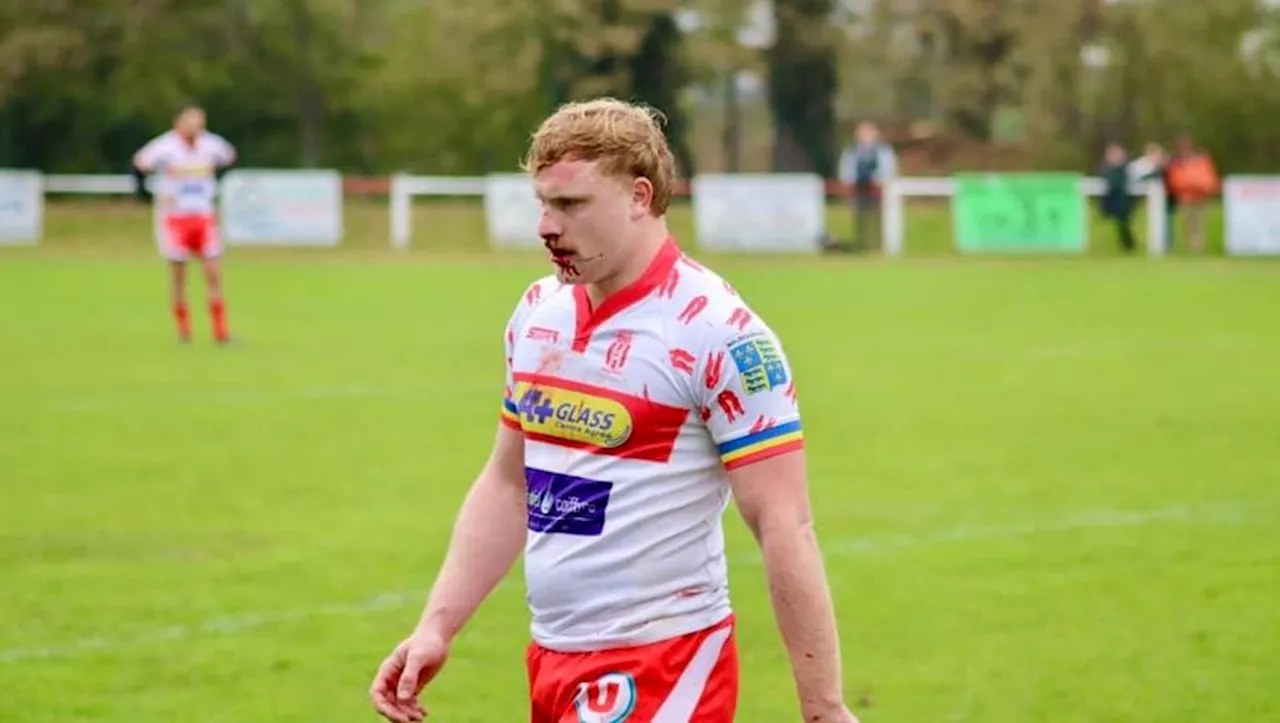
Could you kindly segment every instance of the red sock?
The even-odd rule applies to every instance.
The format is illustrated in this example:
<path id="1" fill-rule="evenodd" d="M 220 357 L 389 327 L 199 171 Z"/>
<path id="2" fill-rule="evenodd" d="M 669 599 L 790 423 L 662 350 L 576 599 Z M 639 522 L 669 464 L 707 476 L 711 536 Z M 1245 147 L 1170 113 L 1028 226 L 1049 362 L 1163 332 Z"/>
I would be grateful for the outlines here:
<path id="1" fill-rule="evenodd" d="M 188 306 L 184 303 L 175 303 L 172 310 L 176 321 L 180 337 L 184 339 L 189 338 L 191 331 L 189 319 Z"/>
<path id="2" fill-rule="evenodd" d="M 226 321 L 225 308 L 224 302 L 220 299 L 209 302 L 209 311 L 212 319 L 215 339 L 220 342 L 229 340 L 229 333 Z"/>

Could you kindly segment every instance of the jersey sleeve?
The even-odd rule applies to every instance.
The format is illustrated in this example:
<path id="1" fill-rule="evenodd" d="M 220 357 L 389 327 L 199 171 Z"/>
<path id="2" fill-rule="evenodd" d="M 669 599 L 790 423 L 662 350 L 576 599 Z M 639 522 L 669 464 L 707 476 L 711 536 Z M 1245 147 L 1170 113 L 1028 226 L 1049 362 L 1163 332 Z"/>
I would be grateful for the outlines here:
<path id="1" fill-rule="evenodd" d="M 504 333 L 504 355 L 505 381 L 500 420 L 502 424 L 518 431 L 522 430 L 519 418 L 518 408 L 519 401 L 516 397 L 513 363 L 516 344 L 522 336 L 526 319 L 532 310 L 553 290 L 556 283 L 553 277 L 547 277 L 535 282 L 526 289 L 508 321 Z"/>
<path id="2" fill-rule="evenodd" d="M 518 307 L 506 326 L 504 334 L 504 356 L 505 380 L 500 420 L 503 425 L 516 430 L 521 430 L 521 426 L 519 421 L 518 408 L 514 395 L 513 359 L 517 325 L 522 310 Z"/>
<path id="3" fill-rule="evenodd" d="M 730 470 L 803 448 L 803 435 L 794 379 L 781 342 L 771 328 L 745 307 L 737 307 L 728 314 L 728 321 L 712 328 L 701 363 L 700 373 L 694 381 L 700 415 L 717 446 L 724 467 Z"/>
<path id="4" fill-rule="evenodd" d="M 233 164 L 236 159 L 236 152 L 234 146 L 224 138 L 218 135 L 211 134 L 211 146 L 213 150 L 214 159 L 215 164 L 219 166 L 227 166 Z"/>
<path id="5" fill-rule="evenodd" d="M 166 135 L 161 135 L 151 140 L 140 149 L 135 156 L 135 165 L 140 166 L 150 172 L 155 172 L 163 162 L 169 145 Z"/>

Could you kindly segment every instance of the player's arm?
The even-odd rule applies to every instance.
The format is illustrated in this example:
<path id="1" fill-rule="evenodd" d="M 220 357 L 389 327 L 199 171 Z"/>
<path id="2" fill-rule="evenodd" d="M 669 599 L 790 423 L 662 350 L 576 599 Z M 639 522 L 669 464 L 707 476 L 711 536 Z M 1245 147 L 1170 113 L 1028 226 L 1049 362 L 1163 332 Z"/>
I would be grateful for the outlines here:
<path id="1" fill-rule="evenodd" d="M 219 135 L 213 135 L 214 141 L 217 145 L 217 156 L 215 166 L 215 175 L 218 180 L 221 180 L 223 176 L 235 166 L 238 160 L 237 152 L 234 146 Z"/>
<path id="2" fill-rule="evenodd" d="M 165 155 L 169 136 L 165 134 L 156 137 L 149 141 L 135 153 L 132 159 L 132 168 L 145 174 L 155 171 L 162 162 Z"/>
<path id="3" fill-rule="evenodd" d="M 790 659 L 804 721 L 839 722 L 850 720 L 844 703 L 840 651 L 834 611 L 812 518 L 807 489 L 804 450 L 796 450 L 731 470 L 729 476 L 738 510 L 760 546 L 774 614 Z"/>
<path id="4" fill-rule="evenodd" d="M 422 688 L 438 673 L 447 658 L 452 641 L 481 604 L 513 566 L 526 540 L 527 512 L 523 434 L 512 410 L 512 360 L 517 328 L 536 296 L 534 285 L 526 294 L 526 300 L 518 306 L 507 328 L 505 345 L 506 361 L 506 392 L 499 426 L 490 456 L 470 489 L 455 520 L 449 548 L 415 630 L 380 666 L 369 692 L 376 711 L 395 723 L 413 723 L 423 720 L 427 713 L 417 700 Z"/>
<path id="5" fill-rule="evenodd" d="M 426 711 L 418 701 L 418 695 L 443 667 L 454 637 L 512 566 L 523 545 L 526 512 L 523 488 L 523 442 L 519 433 L 502 422 L 489 458 L 470 490 L 457 517 L 448 551 L 417 626 L 380 666 L 369 691 L 373 705 L 382 716 L 396 723 L 415 723 L 426 718 Z"/>
<path id="6" fill-rule="evenodd" d="M 149 200 L 152 195 L 147 186 L 147 177 L 157 169 L 164 151 L 164 135 L 149 142 L 136 152 L 131 160 L 130 174 L 133 180 L 135 196 L 143 200 Z"/>
<path id="7" fill-rule="evenodd" d="M 523 548 L 526 532 L 527 501 L 525 492 L 523 436 L 504 422 L 499 427 L 491 454 L 468 493 L 457 516 L 448 550 L 419 622 L 418 629 L 436 634 L 446 641 L 453 639 L 483 601 L 511 569 Z"/>
<path id="8" fill-rule="evenodd" d="M 131 163 L 131 169 L 136 172 L 144 175 L 152 170 L 152 161 L 146 153 L 146 147 L 136 152 L 133 157 Z"/>
<path id="9" fill-rule="evenodd" d="M 510 570 L 523 549 L 527 526 L 527 498 L 524 459 L 524 437 L 514 413 L 512 361 L 517 330 L 535 295 L 527 291 L 508 323 L 504 337 L 505 389 L 500 421 L 491 454 L 467 495 L 456 518 L 449 548 L 418 625 L 418 631 L 438 636 L 445 641 L 451 641 L 487 596 Z"/>
<path id="10" fill-rule="evenodd" d="M 806 722 L 845 723 L 855 720 L 844 704 L 840 652 L 833 606 L 814 527 L 808 492 L 802 429 L 792 376 L 779 340 L 765 324 L 754 318 L 742 328 L 716 331 L 717 342 L 704 356 L 701 382 L 706 422 L 719 448 L 738 510 L 760 547 L 775 618 L 789 656 L 804 718 Z"/>

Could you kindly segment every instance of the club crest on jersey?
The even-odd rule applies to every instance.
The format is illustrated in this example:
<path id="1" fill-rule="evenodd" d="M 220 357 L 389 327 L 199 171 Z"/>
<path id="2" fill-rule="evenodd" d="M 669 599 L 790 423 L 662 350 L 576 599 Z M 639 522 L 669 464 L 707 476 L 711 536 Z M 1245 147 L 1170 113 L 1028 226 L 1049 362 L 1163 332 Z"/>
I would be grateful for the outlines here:
<path id="1" fill-rule="evenodd" d="M 780 354 L 772 340 L 762 332 L 731 342 L 729 351 L 740 376 L 745 394 L 752 395 L 786 385 L 789 380 L 789 374 Z"/>
<path id="2" fill-rule="evenodd" d="M 605 369 L 614 372 L 620 372 L 626 366 L 632 345 L 633 335 L 631 331 L 618 331 L 606 351 L 605 358 Z"/>
<path id="3" fill-rule="evenodd" d="M 593 681 L 579 684 L 574 703 L 578 716 L 579 723 L 623 723 L 635 708 L 637 696 L 635 681 L 631 675 L 623 673 L 608 673 Z"/>
<path id="4" fill-rule="evenodd" d="M 630 411 L 621 402 L 592 394 L 525 382 L 516 384 L 513 397 L 517 401 L 516 412 L 524 431 L 575 442 L 586 443 L 609 449 L 621 446 L 630 438 L 634 426 Z"/>

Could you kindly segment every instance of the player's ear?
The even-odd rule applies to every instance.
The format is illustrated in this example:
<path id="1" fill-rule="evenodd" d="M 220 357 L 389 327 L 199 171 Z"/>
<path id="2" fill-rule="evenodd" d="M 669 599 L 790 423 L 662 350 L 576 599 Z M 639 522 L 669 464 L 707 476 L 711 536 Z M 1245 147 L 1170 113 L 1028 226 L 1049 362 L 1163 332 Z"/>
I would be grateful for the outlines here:
<path id="1" fill-rule="evenodd" d="M 632 181 L 632 214 L 634 218 L 639 218 L 650 213 L 654 197 L 654 186 L 648 178 L 638 177 Z"/>

